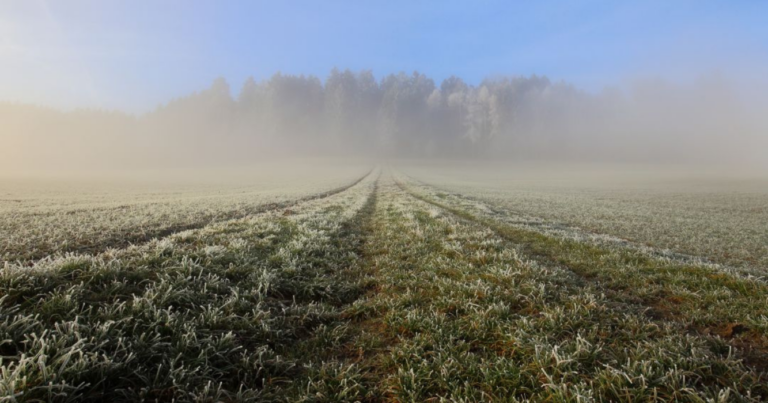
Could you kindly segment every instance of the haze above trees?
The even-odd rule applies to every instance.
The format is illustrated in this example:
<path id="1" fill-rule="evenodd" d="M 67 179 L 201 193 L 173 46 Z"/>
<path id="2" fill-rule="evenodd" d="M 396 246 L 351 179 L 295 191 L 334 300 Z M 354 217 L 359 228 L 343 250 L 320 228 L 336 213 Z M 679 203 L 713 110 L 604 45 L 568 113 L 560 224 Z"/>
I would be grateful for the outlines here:
<path id="1" fill-rule="evenodd" d="M 279 156 L 346 156 L 414 158 L 487 158 L 509 160 L 550 159 L 584 161 L 719 161 L 760 159 L 753 149 L 764 144 L 765 121 L 722 78 L 712 77 L 684 86 L 657 80 L 637 82 L 629 90 L 607 89 L 595 95 L 541 76 L 489 78 L 473 86 L 454 76 L 439 83 L 419 72 L 388 75 L 379 80 L 369 71 L 356 72 L 334 69 L 324 81 L 312 76 L 276 74 L 266 81 L 247 80 L 236 94 L 224 79 L 217 79 L 207 89 L 172 101 L 140 117 L 113 111 L 85 110 L 63 112 L 32 105 L 0 104 L 1 141 L 11 146 L 0 152 L 4 168 L 30 169 L 196 165 L 243 162 Z"/>

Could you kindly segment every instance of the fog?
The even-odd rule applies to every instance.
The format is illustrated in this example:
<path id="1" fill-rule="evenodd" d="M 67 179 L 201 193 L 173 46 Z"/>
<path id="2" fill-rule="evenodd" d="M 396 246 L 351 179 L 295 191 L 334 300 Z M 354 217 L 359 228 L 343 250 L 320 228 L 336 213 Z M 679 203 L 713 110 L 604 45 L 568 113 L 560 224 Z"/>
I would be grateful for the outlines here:
<path id="1" fill-rule="evenodd" d="M 624 81 L 600 91 L 585 91 L 571 84 L 541 76 L 494 76 L 472 86 L 457 76 L 438 82 L 417 72 L 375 77 L 371 71 L 332 70 L 326 77 L 277 74 L 261 82 L 250 78 L 239 88 L 233 88 L 223 79 L 217 79 L 206 89 L 171 100 L 148 113 L 134 115 L 118 111 L 92 110 L 64 111 L 26 104 L 0 103 L 0 169 L 4 174 L 149 169 L 172 169 L 238 166 L 280 158 L 343 157 L 386 159 L 459 159 L 471 161 L 615 162 L 701 165 L 762 170 L 768 168 L 768 101 L 747 93 L 723 75 L 710 75 L 682 84 L 655 78 Z"/>

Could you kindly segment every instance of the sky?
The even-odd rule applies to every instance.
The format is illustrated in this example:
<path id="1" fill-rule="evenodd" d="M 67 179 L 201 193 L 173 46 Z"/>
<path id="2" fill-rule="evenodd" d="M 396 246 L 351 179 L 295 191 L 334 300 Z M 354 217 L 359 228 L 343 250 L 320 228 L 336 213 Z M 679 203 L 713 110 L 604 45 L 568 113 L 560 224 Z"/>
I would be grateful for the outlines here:
<path id="1" fill-rule="evenodd" d="M 486 76 L 540 74 L 593 91 L 639 77 L 660 77 L 681 82 L 710 74 L 724 74 L 747 87 L 756 80 L 762 84 L 754 88 L 768 89 L 768 1 L 595 1 L 339 1 L 69 0 L 0 0 L 0 101 L 31 103 L 67 109 L 84 107 L 118 109 L 141 114 L 169 100 L 205 88 L 217 77 L 226 77 L 236 95 L 247 76 L 265 80 L 276 72 L 315 75 L 323 79 L 332 68 L 369 69 L 379 78 L 388 73 L 420 71 L 438 81 L 455 74 L 476 85 Z"/>

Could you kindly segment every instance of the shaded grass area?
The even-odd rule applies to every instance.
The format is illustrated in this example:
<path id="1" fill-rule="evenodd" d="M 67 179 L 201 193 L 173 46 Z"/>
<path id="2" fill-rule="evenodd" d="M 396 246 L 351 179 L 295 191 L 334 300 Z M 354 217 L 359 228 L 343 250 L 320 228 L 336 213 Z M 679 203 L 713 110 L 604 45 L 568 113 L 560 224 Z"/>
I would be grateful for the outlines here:
<path id="1" fill-rule="evenodd" d="M 721 338 L 705 335 L 691 335 L 677 322 L 652 320 L 634 303 L 621 303 L 603 293 L 603 288 L 564 269 L 527 260 L 505 239 L 482 224 L 460 219 L 440 208 L 411 198 L 392 184 L 381 195 L 377 215 L 379 224 L 371 242 L 386 252 L 375 258 L 380 291 L 360 306 L 358 315 L 379 317 L 371 322 L 379 352 L 366 359 L 380 380 L 375 386 L 384 401 L 589 401 L 760 401 L 768 397 L 766 378 L 745 365 Z"/>
<path id="2" fill-rule="evenodd" d="M 310 396 L 312 374 L 337 367 L 323 361 L 323 353 L 345 327 L 342 315 L 344 307 L 363 295 L 370 286 L 357 265 L 363 239 L 361 221 L 371 208 L 363 208 L 371 192 L 371 183 L 364 183 L 334 197 L 296 206 L 295 210 L 226 222 L 108 254 L 67 258 L 29 269 L 9 268 L 0 271 L 0 345 L 1 363 L 0 395 L 10 401 L 298 401 Z"/>
<path id="3" fill-rule="evenodd" d="M 513 244 L 521 254 L 542 264 L 563 267 L 579 275 L 583 280 L 595 284 L 610 300 L 647 307 L 645 314 L 650 318 L 677 322 L 691 333 L 720 336 L 731 345 L 740 349 L 746 362 L 757 371 L 768 372 L 768 284 L 758 279 L 728 273 L 709 266 L 699 266 L 666 259 L 653 258 L 633 249 L 601 247 L 582 242 L 545 235 L 534 230 L 507 224 L 477 201 L 468 201 L 457 195 L 442 193 L 438 196 L 425 186 L 418 187 L 400 183 L 414 196 L 426 202 L 447 210 L 461 218 L 482 224 Z M 498 214 L 500 210 L 494 205 L 494 214 Z"/>

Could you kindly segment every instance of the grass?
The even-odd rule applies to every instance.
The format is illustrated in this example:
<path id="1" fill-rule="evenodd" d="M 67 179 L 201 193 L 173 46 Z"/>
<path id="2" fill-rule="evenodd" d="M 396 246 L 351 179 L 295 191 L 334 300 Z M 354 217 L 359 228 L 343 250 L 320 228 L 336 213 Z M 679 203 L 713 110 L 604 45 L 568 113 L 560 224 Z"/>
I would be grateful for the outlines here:
<path id="1" fill-rule="evenodd" d="M 376 262 L 383 290 L 369 301 L 373 311 L 382 313 L 382 339 L 397 341 L 374 359 L 383 379 L 376 385 L 389 401 L 425 401 L 435 397 L 448 401 L 510 401 L 532 399 L 538 401 L 648 401 L 760 400 L 767 393 L 764 375 L 743 363 L 741 355 L 718 336 L 691 334 L 679 323 L 647 317 L 643 305 L 619 302 L 604 293 L 604 289 L 559 266 L 544 265 L 521 254 L 509 240 L 476 221 L 465 220 L 444 209 L 413 198 L 392 186 L 380 200 L 383 226 L 374 238 L 389 252 Z"/>
<path id="2" fill-rule="evenodd" d="M 4 182 L 0 184 L 4 191 L 0 195 L 0 263 L 24 261 L 30 264 L 35 260 L 68 253 L 83 254 L 95 254 L 110 248 L 121 248 L 216 223 L 254 215 L 267 210 L 285 208 L 300 202 L 328 196 L 347 189 L 365 176 L 363 168 L 342 170 L 318 167 L 316 173 L 302 177 L 295 173 L 281 173 L 276 165 L 272 177 L 247 180 L 221 180 L 226 183 L 218 185 L 199 184 L 184 186 L 175 185 L 165 186 L 146 184 L 139 185 L 129 182 L 119 189 L 103 190 L 95 184 L 72 182 L 71 189 L 45 190 L 53 185 L 44 182 L 26 186 Z"/>
<path id="3" fill-rule="evenodd" d="M 191 401 L 244 400 L 259 401 L 275 399 L 290 390 L 300 390 L 305 374 L 314 370 L 314 352 L 310 340 L 333 333 L 343 307 L 365 291 L 365 281 L 354 268 L 359 239 L 354 223 L 371 193 L 371 178 L 340 194 L 294 207 L 290 215 L 275 211 L 182 233 L 135 247 L 94 256 L 73 256 L 40 262 L 32 267 L 6 265 L 0 274 L 2 375 L 0 393 L 7 400 L 32 401 L 105 401 L 168 400 Z"/>
<path id="4" fill-rule="evenodd" d="M 563 267 L 576 274 L 583 280 L 599 285 L 608 297 L 618 302 L 632 302 L 647 308 L 647 315 L 678 322 L 689 330 L 699 333 L 716 334 L 728 339 L 733 346 L 740 346 L 751 352 L 748 361 L 764 370 L 768 361 L 768 285 L 764 278 L 739 274 L 708 265 L 698 265 L 657 257 L 631 248 L 609 247 L 561 237 L 554 237 L 534 228 L 509 224 L 500 215 L 499 209 L 492 212 L 486 205 L 455 195 L 430 198 L 428 187 L 417 188 L 415 184 L 409 188 L 419 197 L 435 205 L 443 207 L 463 218 L 481 223 L 515 244 L 519 252 L 541 263 Z"/>
<path id="5" fill-rule="evenodd" d="M 7 262 L 0 273 L 0 393 L 6 401 L 292 401 L 315 402 L 443 401 L 448 402 L 503 401 L 575 402 L 590 401 L 623 401 L 754 402 L 768 400 L 768 375 L 765 365 L 768 285 L 763 277 L 682 257 L 561 230 L 545 221 L 525 224 L 503 206 L 426 186 L 399 174 L 375 172 L 345 190 L 283 208 L 180 232 L 139 245 L 84 255 L 61 255 L 27 264 Z"/>
<path id="6" fill-rule="evenodd" d="M 768 220 L 768 182 L 763 178 L 698 170 L 688 171 L 646 166 L 633 167 L 614 165 L 587 167 L 574 165 L 563 167 L 544 165 L 476 164 L 475 166 L 405 167 L 404 172 L 447 193 L 459 193 L 514 213 L 519 221 L 547 223 L 580 228 L 592 234 L 603 234 L 661 251 L 666 250 L 692 255 L 722 265 L 766 270 L 768 266 L 768 227 L 762 224 Z"/>

